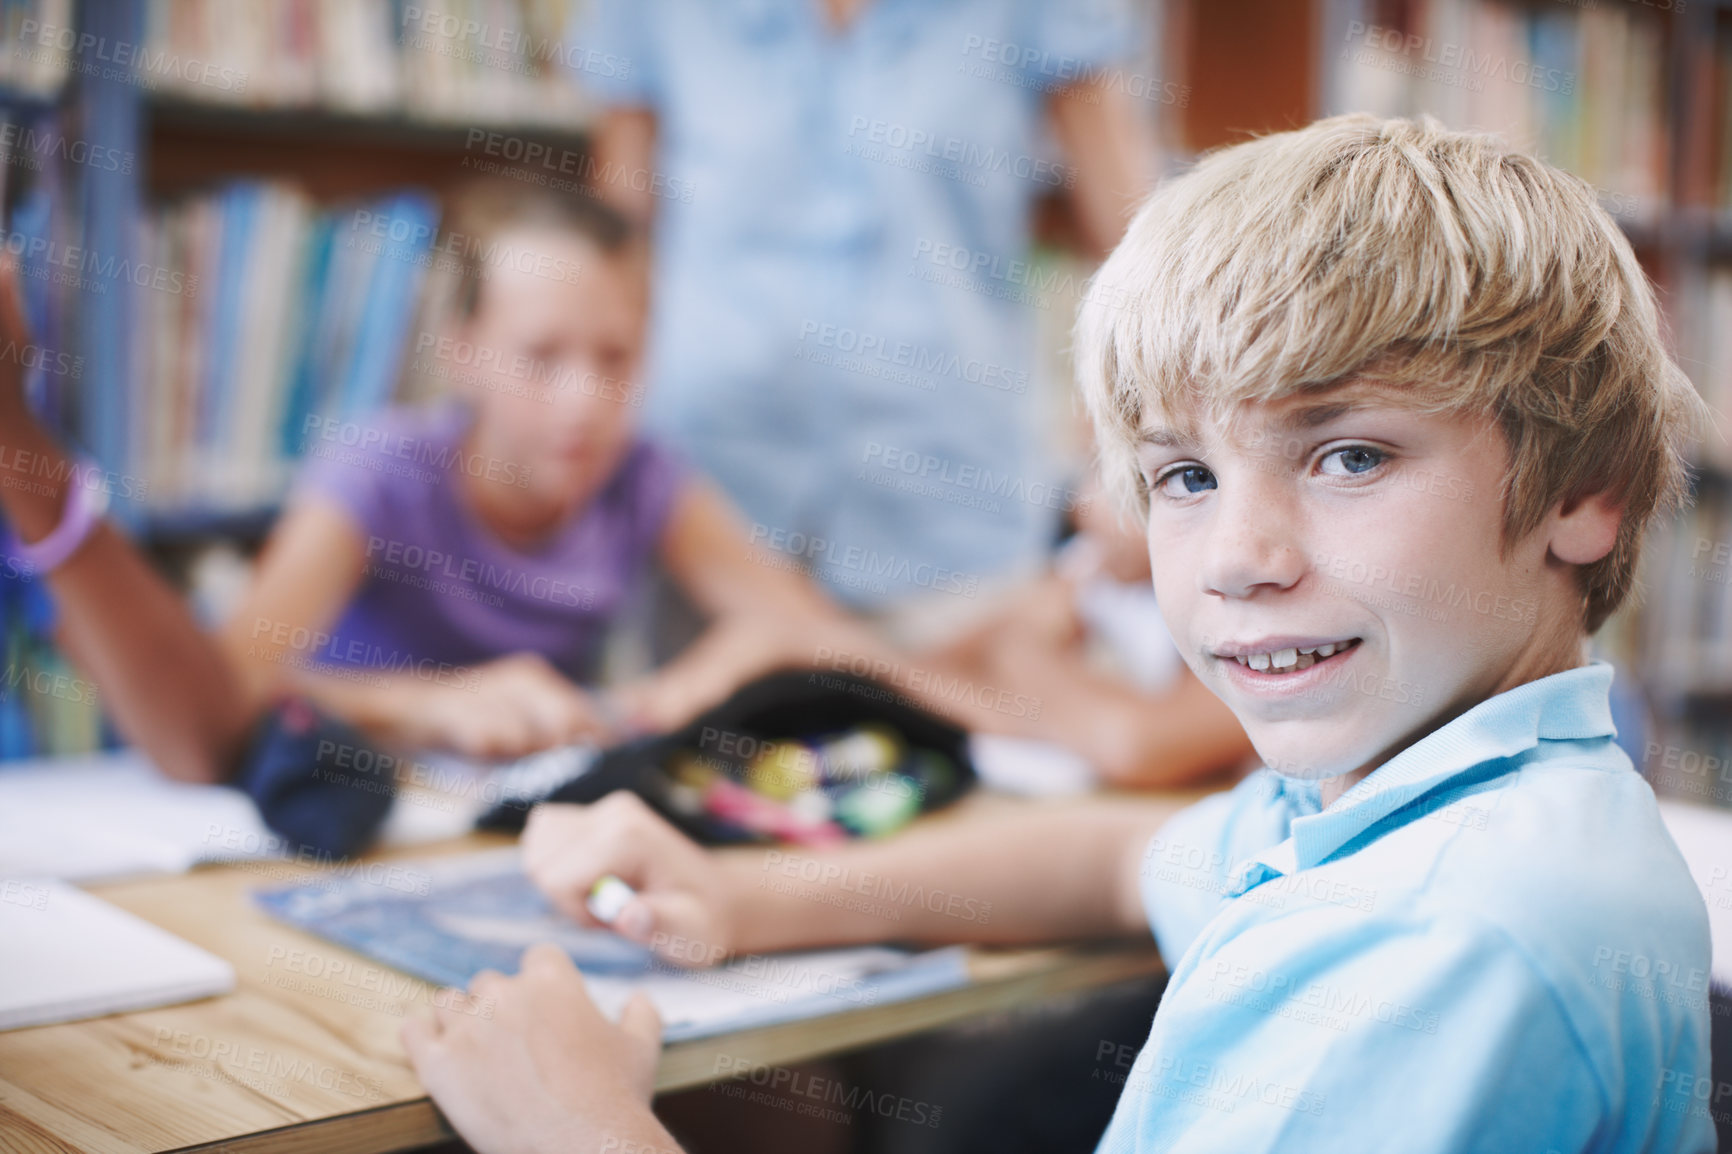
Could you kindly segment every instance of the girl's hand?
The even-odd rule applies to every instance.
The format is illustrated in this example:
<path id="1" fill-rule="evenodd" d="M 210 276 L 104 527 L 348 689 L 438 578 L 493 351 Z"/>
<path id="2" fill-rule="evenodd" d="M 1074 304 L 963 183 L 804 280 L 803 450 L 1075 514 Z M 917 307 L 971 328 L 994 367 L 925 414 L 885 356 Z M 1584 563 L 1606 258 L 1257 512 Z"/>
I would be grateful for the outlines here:
<path id="1" fill-rule="evenodd" d="M 480 1154 L 531 1154 L 632 1149 L 679 1154 L 649 1109 L 659 1052 L 660 1024 L 656 1011 L 641 992 L 625 1005 L 617 1025 L 604 1017 L 589 998 L 582 978 L 567 955 L 555 946 L 540 944 L 526 951 L 516 978 L 485 970 L 471 982 L 469 991 L 404 1024 L 400 1036 L 417 1075 L 452 1126 Z"/>
<path id="2" fill-rule="evenodd" d="M 616 736 L 593 697 L 536 654 L 521 653 L 462 670 L 453 684 L 404 682 L 394 727 L 411 744 L 442 748 L 480 759 L 506 759 L 585 739 L 604 743 Z"/>
<path id="3" fill-rule="evenodd" d="M 674 660 L 637 681 L 618 687 L 610 695 L 623 722 L 634 732 L 653 733 L 676 728 L 725 698 L 746 681 L 779 667 L 799 665 L 811 660 L 811 627 L 802 617 L 774 618 L 759 614 L 741 614 L 714 623 Z"/>
<path id="4" fill-rule="evenodd" d="M 1085 625 L 1078 611 L 1075 586 L 1065 576 L 1046 574 L 1032 581 L 1016 593 L 1009 610 L 1001 618 L 999 636 L 1000 641 L 1013 641 L 1018 655 L 1025 655 L 1032 650 L 1062 651 L 1072 648 L 1083 639 Z"/>

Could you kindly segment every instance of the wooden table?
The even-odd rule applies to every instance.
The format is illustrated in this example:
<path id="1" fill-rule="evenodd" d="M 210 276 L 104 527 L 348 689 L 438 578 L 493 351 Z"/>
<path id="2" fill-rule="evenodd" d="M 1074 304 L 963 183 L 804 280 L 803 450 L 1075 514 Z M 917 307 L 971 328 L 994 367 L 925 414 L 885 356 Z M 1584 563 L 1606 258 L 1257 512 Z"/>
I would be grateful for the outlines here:
<path id="1" fill-rule="evenodd" d="M 340 1154 L 405 1150 L 452 1137 L 407 1064 L 397 1036 L 404 1016 L 426 1012 L 434 988 L 331 943 L 268 919 L 247 898 L 249 888 L 307 877 L 310 871 L 283 863 L 257 862 L 95 887 L 97 894 L 231 961 L 238 976 L 234 993 L 200 1002 L 79 1022 L 0 1033 L 0 1151 L 132 1152 L 195 1149 Z M 973 951 L 969 964 L 975 984 L 924 998 L 667 1046 L 657 1074 L 660 1092 L 697 1086 L 760 1064 L 787 1064 L 864 1046 L 1059 994 L 1094 988 L 1160 971 L 1153 945 Z M 506 840 L 474 834 L 452 843 L 379 856 L 387 859 L 495 847 Z"/>

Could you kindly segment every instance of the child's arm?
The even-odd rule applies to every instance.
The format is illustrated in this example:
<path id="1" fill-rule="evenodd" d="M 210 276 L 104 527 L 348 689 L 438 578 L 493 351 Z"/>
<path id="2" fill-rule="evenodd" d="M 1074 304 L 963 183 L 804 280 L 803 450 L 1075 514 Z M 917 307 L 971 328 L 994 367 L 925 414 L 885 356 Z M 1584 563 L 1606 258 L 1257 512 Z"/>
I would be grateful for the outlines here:
<path id="1" fill-rule="evenodd" d="M 1056 135 L 1075 172 L 1075 187 L 1071 194 L 1084 245 L 1091 257 L 1102 258 L 1116 245 L 1135 210 L 1154 183 L 1156 161 L 1148 130 L 1122 86 L 1103 75 L 1062 88 L 1050 96 L 1049 107 Z"/>
<path id="2" fill-rule="evenodd" d="M 543 805 L 533 810 L 523 840 L 525 868 L 554 904 L 581 923 L 595 925 L 584 900 L 597 879 L 612 873 L 631 885 L 639 896 L 611 923 L 613 928 L 681 964 L 708 964 L 732 954 L 884 941 L 1014 943 L 1148 934 L 1137 881 L 1147 840 L 1179 806 L 1175 803 L 1101 799 L 936 820 L 892 838 L 821 850 L 732 850 L 712 854 L 691 843 L 632 794 L 617 793 L 592 806 Z"/>
<path id="3" fill-rule="evenodd" d="M 293 687 L 330 712 L 385 740 L 416 747 L 449 749 L 475 757 L 511 757 L 599 732 L 603 727 L 588 695 L 537 655 L 515 654 L 479 666 L 456 668 L 420 662 L 415 654 L 391 654 L 371 668 L 364 663 L 350 677 L 321 669 L 323 641 L 360 584 L 365 568 L 364 541 L 347 511 L 322 500 L 306 500 L 293 505 L 273 531 L 245 600 L 223 629 L 222 640 L 255 700 L 266 699 L 281 687 Z M 399 672 L 396 660 L 406 657 L 419 672 Z"/>
<path id="4" fill-rule="evenodd" d="M 776 564 L 777 558 L 751 541 L 744 522 L 721 493 L 705 481 L 689 481 L 678 496 L 661 540 L 660 557 L 670 574 L 697 608 L 711 619 L 707 630 L 675 659 L 640 683 L 623 688 L 616 696 L 626 714 L 641 728 L 657 729 L 675 726 L 720 700 L 747 679 L 779 667 L 812 665 L 819 651 L 841 649 L 880 657 L 889 651 L 863 627 L 851 620 L 803 575 Z"/>
<path id="5" fill-rule="evenodd" d="M 97 524 L 73 554 L 46 577 L 59 613 L 58 640 L 74 664 L 97 685 L 103 707 L 127 740 L 139 746 L 166 775 L 183 780 L 209 782 L 228 777 L 255 716 L 221 651 L 197 625 L 181 600 L 121 534 L 106 522 Z M 68 456 L 35 420 L 24 403 L 18 356 L 0 360 L 0 459 L 11 483 L 0 484 L 0 506 L 17 537 L 27 543 L 39 542 L 59 525 L 73 480 Z M 31 340 L 20 311 L 13 267 L 0 265 L 0 330 L 11 347 L 25 348 Z"/>
<path id="6" fill-rule="evenodd" d="M 781 860 L 763 852 L 711 855 L 680 836 L 628 793 L 588 807 L 542 806 L 534 810 L 523 842 L 526 865 L 562 908 L 593 925 L 583 899 L 596 878 L 611 872 L 633 884 L 639 895 L 611 924 L 681 964 L 705 964 L 737 952 L 884 939 L 1007 942 L 1148 932 L 1137 887 L 1143 846 L 1171 809 L 1155 805 L 1096 804 L 934 824 L 890 840 L 812 855 L 820 881 L 808 895 L 785 893 L 760 881 L 782 879 Z M 678 1154 L 650 1109 L 660 1023 L 642 995 L 626 1006 L 617 1026 L 604 1020 L 586 995 L 581 977 L 560 950 L 543 944 L 526 952 L 517 978 L 486 971 L 471 983 L 469 999 L 452 999 L 403 1027 L 403 1041 L 419 1077 L 458 1131 L 480 1150 L 617 1150 Z M 846 908 L 861 885 L 877 885 L 897 917 Z M 975 902 L 972 922 L 952 911 L 952 899 Z"/>
<path id="7" fill-rule="evenodd" d="M 998 678 L 1040 704 L 1034 716 L 982 711 L 978 728 L 1055 741 L 1085 756 L 1111 786 L 1130 789 L 1174 788 L 1191 784 L 1244 762 L 1254 751 L 1242 727 L 1225 704 L 1187 669 L 1182 669 L 1171 687 L 1154 694 L 1091 669 L 1079 654 L 1036 649 L 1015 657 L 1015 647 L 999 651 Z"/>
<path id="8" fill-rule="evenodd" d="M 255 700 L 270 700 L 283 685 L 291 685 L 323 703 L 320 678 L 309 672 L 321 656 L 316 640 L 325 635 L 361 582 L 363 566 L 362 543 L 350 517 L 338 507 L 318 500 L 293 503 L 278 519 L 258 559 L 251 582 L 240 604 L 220 629 L 219 638 L 241 676 L 247 692 Z"/>

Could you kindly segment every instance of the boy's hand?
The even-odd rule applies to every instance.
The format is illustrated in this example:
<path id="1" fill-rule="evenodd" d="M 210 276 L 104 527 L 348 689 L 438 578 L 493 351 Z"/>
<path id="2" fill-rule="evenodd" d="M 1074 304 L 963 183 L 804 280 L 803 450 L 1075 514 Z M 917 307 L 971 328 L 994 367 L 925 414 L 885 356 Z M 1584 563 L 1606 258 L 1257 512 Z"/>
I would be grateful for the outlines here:
<path id="1" fill-rule="evenodd" d="M 633 794 L 621 790 L 590 806 L 545 804 L 532 809 L 521 843 L 525 871 L 556 907 L 583 925 L 599 926 L 585 904 L 592 885 L 604 875 L 614 874 L 637 891 L 637 897 L 622 910 L 610 927 L 627 938 L 645 944 L 670 961 L 687 966 L 711 965 L 725 959 L 735 948 L 735 914 L 730 880 L 716 858 L 683 836 Z"/>
<path id="2" fill-rule="evenodd" d="M 544 943 L 526 950 L 516 978 L 485 970 L 471 982 L 469 993 L 435 1008 L 432 1015 L 406 1021 L 400 1034 L 416 1074 L 453 1127 L 480 1154 L 540 1154 L 545 1151 L 670 1150 L 673 1144 L 654 1119 L 649 1106 L 659 1052 L 660 1022 L 655 1010 L 641 993 L 627 1003 L 616 1026 L 594 1006 L 571 959 L 558 948 Z"/>

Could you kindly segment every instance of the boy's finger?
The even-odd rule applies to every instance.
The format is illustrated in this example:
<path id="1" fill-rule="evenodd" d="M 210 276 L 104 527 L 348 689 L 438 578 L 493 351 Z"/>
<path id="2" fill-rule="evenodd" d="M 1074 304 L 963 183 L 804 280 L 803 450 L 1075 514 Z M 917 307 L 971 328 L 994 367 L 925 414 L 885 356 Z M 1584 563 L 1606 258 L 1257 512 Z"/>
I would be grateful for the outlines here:
<path id="1" fill-rule="evenodd" d="M 595 928 L 601 924 L 587 910 L 586 898 L 590 888 L 607 870 L 595 861 L 594 855 L 575 849 L 569 853 L 536 866 L 526 866 L 526 870 L 533 884 L 563 912 L 581 925 Z"/>
<path id="2" fill-rule="evenodd" d="M 622 936 L 639 943 L 648 943 L 656 927 L 656 915 L 650 903 L 640 897 L 627 904 L 613 921 L 611 928 Z"/>
<path id="3" fill-rule="evenodd" d="M 641 1040 L 653 1048 L 659 1048 L 661 1037 L 661 1021 L 658 1013 L 647 995 L 640 991 L 634 994 L 623 1007 L 619 1021 L 620 1027 L 629 1035 Z"/>
<path id="4" fill-rule="evenodd" d="M 683 890 L 663 891 L 650 890 L 639 894 L 626 913 L 639 906 L 648 910 L 650 917 L 640 936 L 624 934 L 643 944 L 660 945 L 656 952 L 667 960 L 685 968 L 702 968 L 720 963 L 730 955 L 730 948 L 709 929 L 710 921 L 700 898 Z"/>
<path id="5" fill-rule="evenodd" d="M 405 1020 L 400 1029 L 400 1038 L 412 1064 L 419 1064 L 425 1057 L 436 1043 L 439 1033 L 439 1027 L 433 1015 L 416 1015 Z"/>

